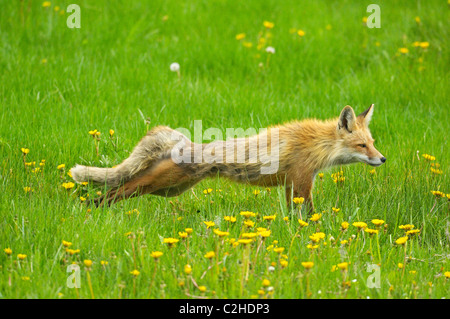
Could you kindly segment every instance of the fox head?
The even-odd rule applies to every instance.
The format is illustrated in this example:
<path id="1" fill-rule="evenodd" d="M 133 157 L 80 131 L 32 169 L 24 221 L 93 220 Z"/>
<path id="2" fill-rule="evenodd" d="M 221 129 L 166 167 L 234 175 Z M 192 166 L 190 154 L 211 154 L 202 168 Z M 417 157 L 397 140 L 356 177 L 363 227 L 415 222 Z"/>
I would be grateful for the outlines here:
<path id="1" fill-rule="evenodd" d="M 374 108 L 373 103 L 367 110 L 356 116 L 351 106 L 344 107 L 338 119 L 337 132 L 339 137 L 342 142 L 342 151 L 341 159 L 344 165 L 357 162 L 362 162 L 374 166 L 380 166 L 387 160 L 374 146 L 374 140 L 371 135 L 369 128 L 369 124 L 373 114 Z"/>

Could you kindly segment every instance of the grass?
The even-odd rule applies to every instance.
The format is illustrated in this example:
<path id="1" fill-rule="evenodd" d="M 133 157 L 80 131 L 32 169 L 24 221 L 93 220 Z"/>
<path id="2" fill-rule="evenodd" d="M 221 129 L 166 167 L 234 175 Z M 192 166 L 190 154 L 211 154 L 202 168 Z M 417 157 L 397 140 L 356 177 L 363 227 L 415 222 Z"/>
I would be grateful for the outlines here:
<path id="1" fill-rule="evenodd" d="M 448 6 L 446 1 L 398 1 L 381 3 L 381 29 L 367 29 L 362 20 L 371 1 L 212 1 L 117 1 L 113 5 L 106 1 L 81 1 L 81 29 L 67 29 L 65 10 L 70 1 L 59 1 L 46 8 L 40 2 L 24 1 L 3 2 L 0 14 L 0 249 L 0 298 L 11 298 L 368 298 L 448 298 L 449 283 L 444 274 L 450 270 L 449 203 L 447 198 L 437 198 L 430 191 L 450 192 L 448 176 L 449 79 Z M 297 211 L 287 211 L 283 188 L 266 189 L 234 184 L 220 178 L 207 180 L 175 199 L 145 196 L 121 202 L 109 208 L 87 210 L 79 196 L 95 197 L 106 189 L 79 185 L 67 191 L 60 184 L 71 181 L 67 171 L 76 163 L 107 167 L 123 161 L 150 126 L 163 125 L 193 129 L 194 120 L 202 120 L 203 128 L 259 128 L 296 119 L 336 117 L 347 103 L 360 113 L 374 102 L 376 110 L 370 127 L 378 148 L 389 160 L 376 170 L 362 164 L 333 169 L 315 182 L 314 198 L 319 220 L 300 229 Z M 241 210 L 259 213 L 249 219 L 271 231 L 270 237 L 234 247 L 231 242 L 256 229 L 245 227 Z M 69 264 L 77 263 L 81 270 L 81 289 L 71 289 L 66 286 Z M 352 225 L 356 221 L 366 222 L 371 229 L 375 218 L 385 220 L 378 235 L 371 236 Z M 406 232 L 398 226 L 412 223 L 421 233 L 410 237 L 405 246 L 394 244 Z M 371 274 L 367 266 L 380 264 L 380 288 L 370 288 Z M 276 49 L 274 56 L 256 48 L 259 36 Z M 317 249 L 306 248 L 315 232 L 325 233 Z M 102 132 L 97 155 L 95 143 L 88 131 L 96 129 Z M 329 175 L 342 170 L 346 180 L 336 185 Z M 168 69 L 171 62 L 181 63 L 181 78 Z M 269 39 L 262 22 L 267 20 L 275 23 Z M 73 256 L 66 252 L 62 240 L 72 243 L 70 249 L 80 249 Z M 169 237 L 181 239 L 172 249 L 162 240 Z M 430 163 L 439 163 L 442 175 L 431 172 Z M 333 266 L 348 261 L 348 270 L 332 270 Z M 178 235 L 186 228 L 194 229 L 186 240 Z M 221 238 L 212 232 L 215 227 L 230 234 Z M 414 41 L 429 42 L 429 48 L 414 47 Z M 153 251 L 164 252 L 157 261 L 149 254 Z M 309 271 L 301 264 L 308 260 L 315 263 Z M 225 221 L 223 216 L 236 216 L 235 224 Z M 432 162 L 422 157 L 424 153 L 437 157 Z M 262 217 L 276 214 L 275 221 L 265 221 Z M 204 257 L 209 250 L 216 252 L 212 260 Z M 346 231 L 340 230 L 343 221 L 351 223 Z M 239 41 L 234 36 L 244 31 L 246 38 Z M 216 225 L 208 229 L 203 221 L 213 221 Z M 189 275 L 183 270 L 188 263 L 193 269 Z M 292 28 L 305 30 L 301 38 Z M 399 48 L 408 48 L 408 54 L 399 53 Z M 24 158 L 20 148 L 30 149 Z M 82 261 L 93 260 L 89 269 Z M 107 135 L 110 129 L 115 131 L 112 139 Z M 247 49 L 242 42 L 254 43 Z M 65 170 L 56 169 L 64 162 Z M 26 254 L 24 261 L 17 254 Z M 286 248 L 278 254 L 276 248 Z"/>

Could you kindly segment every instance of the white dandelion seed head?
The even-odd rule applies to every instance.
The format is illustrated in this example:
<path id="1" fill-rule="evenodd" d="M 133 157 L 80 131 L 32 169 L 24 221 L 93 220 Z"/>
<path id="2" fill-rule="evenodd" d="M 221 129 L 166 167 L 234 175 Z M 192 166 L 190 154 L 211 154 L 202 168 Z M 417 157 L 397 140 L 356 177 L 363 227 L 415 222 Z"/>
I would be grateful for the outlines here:
<path id="1" fill-rule="evenodd" d="M 272 54 L 275 54 L 275 48 L 270 46 L 268 47 L 267 47 L 265 51 Z"/>
<path id="2" fill-rule="evenodd" d="M 175 62 L 170 65 L 170 70 L 173 72 L 178 72 L 180 70 L 180 66 L 179 63 Z"/>
<path id="3" fill-rule="evenodd" d="M 275 267 L 271 266 L 268 267 L 269 272 L 271 272 L 275 271 Z"/>

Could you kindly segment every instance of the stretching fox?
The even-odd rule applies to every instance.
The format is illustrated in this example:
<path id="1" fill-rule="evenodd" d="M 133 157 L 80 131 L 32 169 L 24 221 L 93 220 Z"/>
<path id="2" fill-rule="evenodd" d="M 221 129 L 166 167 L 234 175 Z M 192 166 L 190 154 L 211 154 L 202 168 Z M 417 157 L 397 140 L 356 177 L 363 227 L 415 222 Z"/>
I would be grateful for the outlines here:
<path id="1" fill-rule="evenodd" d="M 90 181 L 99 184 L 103 184 L 112 188 L 106 194 L 94 200 L 96 205 L 110 204 L 123 199 L 144 194 L 150 194 L 168 197 L 179 195 L 205 178 L 220 175 L 235 181 L 259 186 L 270 187 L 280 185 L 286 185 L 286 202 L 291 205 L 291 196 L 304 198 L 310 210 L 314 209 L 312 199 L 312 189 L 315 177 L 318 171 L 337 165 L 361 162 L 374 166 L 379 166 L 387 160 L 374 146 L 374 141 L 368 128 L 374 109 L 373 104 L 357 117 L 350 106 L 344 107 L 338 119 L 324 121 L 314 120 L 296 121 L 279 126 L 269 127 L 265 132 L 249 137 L 203 144 L 192 143 L 185 135 L 168 127 L 160 126 L 153 128 L 138 144 L 128 158 L 114 168 L 100 168 L 77 165 L 70 170 L 76 182 Z M 197 155 L 203 151 L 214 157 L 213 161 Z M 227 154 L 234 153 L 233 159 L 219 160 Z M 276 170 L 267 170 L 268 164 L 275 164 Z M 181 156 L 188 160 L 180 161 L 174 154 Z M 239 147 L 242 152 L 235 152 Z M 183 147 L 179 149 L 180 142 Z"/>

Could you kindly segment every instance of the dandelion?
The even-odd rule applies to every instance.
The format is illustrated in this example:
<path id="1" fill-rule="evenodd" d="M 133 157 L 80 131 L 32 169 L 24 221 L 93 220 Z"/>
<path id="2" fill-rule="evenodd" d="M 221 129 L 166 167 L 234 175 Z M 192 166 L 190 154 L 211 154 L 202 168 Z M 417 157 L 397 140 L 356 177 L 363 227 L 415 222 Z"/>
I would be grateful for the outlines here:
<path id="1" fill-rule="evenodd" d="M 249 48 L 251 48 L 253 46 L 252 42 L 244 42 L 242 43 L 244 47 Z"/>
<path id="2" fill-rule="evenodd" d="M 236 220 L 236 217 L 230 216 L 224 216 L 224 220 L 232 223 L 236 222 L 237 218 Z"/>
<path id="3" fill-rule="evenodd" d="M 415 226 L 412 224 L 407 224 L 405 225 L 400 225 L 399 228 L 400 229 L 408 231 L 409 230 L 413 229 Z"/>
<path id="4" fill-rule="evenodd" d="M 276 253 L 280 254 L 286 249 L 283 247 L 275 247 L 277 248 L 273 248 L 273 251 Z"/>
<path id="5" fill-rule="evenodd" d="M 300 37 L 303 37 L 305 35 L 305 31 L 301 30 L 298 30 L 297 33 Z"/>
<path id="6" fill-rule="evenodd" d="M 208 230 L 210 227 L 214 227 L 215 225 L 216 224 L 212 221 L 205 221 L 203 222 L 207 227 Z"/>
<path id="7" fill-rule="evenodd" d="M 253 217 L 257 216 L 256 215 L 256 213 L 248 211 L 242 211 L 241 210 L 240 215 L 243 216 L 248 219 L 248 218 Z"/>
<path id="8" fill-rule="evenodd" d="M 265 287 L 266 287 L 270 286 L 270 281 L 268 279 L 264 279 L 262 282 L 262 286 Z"/>
<path id="9" fill-rule="evenodd" d="M 253 193 L 255 196 L 259 195 L 260 194 L 260 190 L 254 190 Z"/>
<path id="10" fill-rule="evenodd" d="M 110 137 L 114 137 L 113 136 L 115 132 L 113 129 L 110 129 L 109 132 Z"/>
<path id="11" fill-rule="evenodd" d="M 160 257 L 164 254 L 160 251 L 152 251 L 150 254 L 151 257 L 155 259 L 161 258 Z"/>
<path id="12" fill-rule="evenodd" d="M 205 195 L 209 194 L 214 190 L 211 188 L 206 188 L 208 189 L 204 189 L 203 192 Z"/>
<path id="13" fill-rule="evenodd" d="M 340 208 L 332 207 L 332 211 L 335 213 L 337 213 L 341 211 L 341 209 Z"/>
<path id="14" fill-rule="evenodd" d="M 66 182 L 61 185 L 61 186 L 67 190 L 71 189 L 76 185 L 72 182 Z"/>
<path id="15" fill-rule="evenodd" d="M 362 20 L 363 23 L 366 24 L 368 19 L 368 17 L 363 17 Z"/>
<path id="16" fill-rule="evenodd" d="M 246 36 L 246 34 L 244 33 L 240 33 L 235 36 L 236 40 L 241 40 L 245 38 Z"/>
<path id="17" fill-rule="evenodd" d="M 206 292 L 207 288 L 206 287 L 202 285 L 203 286 L 198 286 L 198 288 L 202 293 L 205 292 Z"/>
<path id="18" fill-rule="evenodd" d="M 303 262 L 301 263 L 303 267 L 307 270 L 311 269 L 314 266 L 314 262 L 308 261 L 307 262 Z"/>
<path id="19" fill-rule="evenodd" d="M 408 238 L 408 236 L 406 236 L 398 238 L 395 242 L 397 245 L 403 245 L 407 242 Z"/>
<path id="20" fill-rule="evenodd" d="M 343 271 L 347 271 L 348 269 L 348 264 L 349 266 L 348 262 L 343 262 L 338 264 L 337 263 L 337 267 Z"/>
<path id="21" fill-rule="evenodd" d="M 254 226 L 255 224 L 256 223 L 250 220 L 245 220 L 244 223 L 244 225 L 248 227 L 249 228 L 255 227 Z"/>
<path id="22" fill-rule="evenodd" d="M 73 246 L 72 245 L 72 243 L 64 240 L 63 239 L 62 244 L 63 246 L 68 248 L 69 247 Z"/>
<path id="23" fill-rule="evenodd" d="M 108 261 L 101 260 L 100 263 L 102 266 L 107 266 L 109 264 Z"/>
<path id="24" fill-rule="evenodd" d="M 399 48 L 398 51 L 402 54 L 408 54 L 409 52 L 408 48 L 402 47 L 403 48 Z"/>
<path id="25" fill-rule="evenodd" d="M 24 187 L 23 189 L 25 193 L 27 193 L 31 191 L 32 191 L 31 187 Z"/>
<path id="26" fill-rule="evenodd" d="M 397 265 L 399 269 L 403 269 L 404 268 L 404 264 L 402 263 L 398 263 Z"/>
<path id="27" fill-rule="evenodd" d="M 173 238 L 164 238 L 163 241 L 163 243 L 168 244 L 169 249 L 170 248 L 174 246 L 175 244 L 179 242 L 179 239 Z"/>
<path id="28" fill-rule="evenodd" d="M 237 243 L 245 245 L 249 244 L 254 241 L 252 240 L 254 239 L 239 239 L 237 242 Z"/>
<path id="29" fill-rule="evenodd" d="M 415 19 L 416 23 L 419 24 L 421 23 L 421 20 L 419 16 L 416 16 Z"/>
<path id="30" fill-rule="evenodd" d="M 17 257 L 19 260 L 23 260 L 26 259 L 27 255 L 25 254 L 18 254 Z"/>
<path id="31" fill-rule="evenodd" d="M 56 169 L 61 170 L 65 168 L 65 164 L 61 164 L 56 167 L 58 168 Z"/>
<path id="32" fill-rule="evenodd" d="M 192 270 L 192 267 L 188 264 L 187 263 L 184 267 L 184 271 L 186 275 L 187 275 L 191 274 Z"/>
<path id="33" fill-rule="evenodd" d="M 310 219 L 311 221 L 315 222 L 319 220 L 321 218 L 322 214 L 318 214 L 316 213 L 312 215 Z"/>
<path id="34" fill-rule="evenodd" d="M 378 219 L 374 219 L 370 222 L 373 222 L 371 223 L 378 227 L 385 223 L 385 221 L 383 220 Z"/>
<path id="35" fill-rule="evenodd" d="M 179 237 L 184 239 L 188 237 L 188 233 L 186 232 L 178 232 Z"/>
<path id="36" fill-rule="evenodd" d="M 305 227 L 308 226 L 308 223 L 300 219 L 298 219 L 298 221 L 301 227 Z"/>
<path id="37" fill-rule="evenodd" d="M 266 52 L 271 54 L 275 54 L 275 48 L 274 48 L 270 46 L 265 49 Z"/>
<path id="38" fill-rule="evenodd" d="M 302 197 L 294 197 L 293 200 L 294 204 L 303 204 L 304 202 L 304 198 Z"/>
<path id="39" fill-rule="evenodd" d="M 91 267 L 93 263 L 92 260 L 84 260 L 83 262 L 86 267 L 90 268 Z"/>
<path id="40" fill-rule="evenodd" d="M 352 225 L 356 227 L 360 230 L 361 230 L 367 227 L 367 224 L 363 222 L 354 222 Z"/>
<path id="41" fill-rule="evenodd" d="M 5 248 L 4 250 L 5 254 L 9 256 L 12 255 L 12 249 L 10 248 Z"/>
<path id="42" fill-rule="evenodd" d="M 192 234 L 193 230 L 192 228 L 185 228 L 185 232 L 188 234 Z"/>
<path id="43" fill-rule="evenodd" d="M 175 62 L 171 64 L 170 67 L 170 71 L 174 72 L 178 72 L 180 71 L 180 67 L 179 63 Z"/>
<path id="44" fill-rule="evenodd" d="M 51 6 L 51 2 L 49 1 L 45 1 L 42 3 L 42 7 L 46 8 L 44 7 L 50 7 Z"/>
<path id="45" fill-rule="evenodd" d="M 210 259 L 211 259 L 215 257 L 215 253 L 214 251 L 211 251 L 207 252 L 204 256 L 205 258 Z"/>
<path id="46" fill-rule="evenodd" d="M 136 277 L 140 275 L 140 271 L 139 271 L 136 269 L 135 269 L 129 273 L 131 274 L 135 277 Z"/>
<path id="47" fill-rule="evenodd" d="M 447 278 L 445 279 L 450 279 L 450 271 L 448 271 L 444 273 L 444 276 Z"/>
<path id="48" fill-rule="evenodd" d="M 276 217 L 276 214 L 274 215 L 263 216 L 263 220 L 272 221 L 274 221 Z"/>
<path id="49" fill-rule="evenodd" d="M 406 232 L 406 235 L 414 235 L 420 233 L 420 230 L 418 229 L 412 229 L 414 230 L 410 230 Z"/>
<path id="50" fill-rule="evenodd" d="M 341 229 L 344 230 L 348 229 L 349 225 L 349 223 L 347 222 L 342 222 L 341 225 Z"/>
<path id="51" fill-rule="evenodd" d="M 272 29 L 274 27 L 274 23 L 273 22 L 265 21 L 263 23 L 264 27 L 266 27 L 268 29 Z"/>
<path id="52" fill-rule="evenodd" d="M 440 198 L 447 196 L 445 194 L 445 193 L 438 191 L 431 191 L 431 192 L 435 197 Z"/>
<path id="53" fill-rule="evenodd" d="M 428 48 L 430 44 L 428 43 L 430 42 L 420 42 L 419 45 L 422 49 L 424 49 Z"/>
<path id="54" fill-rule="evenodd" d="M 220 237 L 224 237 L 229 235 L 229 232 L 223 231 L 218 230 L 220 229 L 214 229 L 214 231 L 213 231 L 216 235 Z"/>

